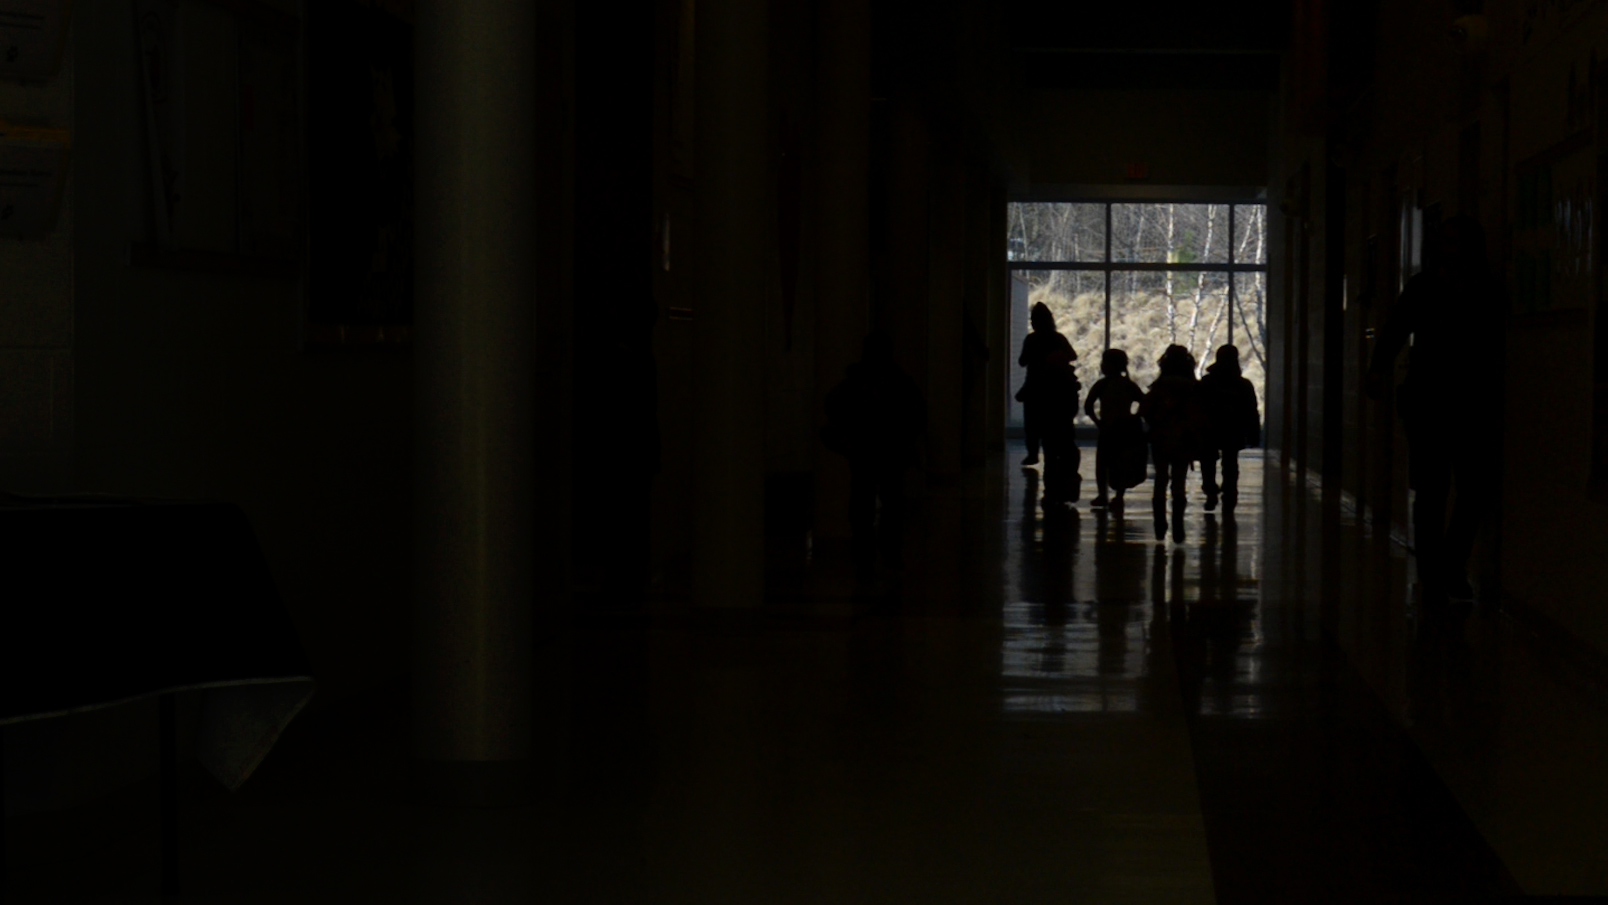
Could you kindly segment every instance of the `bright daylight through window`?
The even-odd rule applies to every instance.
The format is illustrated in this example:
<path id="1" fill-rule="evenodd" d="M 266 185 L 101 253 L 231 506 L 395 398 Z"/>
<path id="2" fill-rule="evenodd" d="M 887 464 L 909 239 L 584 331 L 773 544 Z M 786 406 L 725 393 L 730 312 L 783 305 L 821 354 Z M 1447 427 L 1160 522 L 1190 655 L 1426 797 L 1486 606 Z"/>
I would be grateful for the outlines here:
<path id="1" fill-rule="evenodd" d="M 1098 376 L 1098 362 L 1105 348 L 1118 348 L 1128 352 L 1131 376 L 1144 388 L 1157 376 L 1156 362 L 1167 345 L 1177 343 L 1190 349 L 1202 374 L 1222 344 L 1237 345 L 1244 371 L 1264 400 L 1267 290 L 1266 206 L 1258 203 L 1019 202 L 1008 205 L 1008 260 L 1011 271 L 1012 345 L 1018 349 L 1028 329 L 1028 310 L 1039 301 L 1047 305 L 1078 354 L 1078 377 L 1087 390 Z M 1010 392 L 1013 396 L 1023 376 L 1013 368 Z M 1020 405 L 1012 405 L 1011 425 L 1020 425 Z"/>

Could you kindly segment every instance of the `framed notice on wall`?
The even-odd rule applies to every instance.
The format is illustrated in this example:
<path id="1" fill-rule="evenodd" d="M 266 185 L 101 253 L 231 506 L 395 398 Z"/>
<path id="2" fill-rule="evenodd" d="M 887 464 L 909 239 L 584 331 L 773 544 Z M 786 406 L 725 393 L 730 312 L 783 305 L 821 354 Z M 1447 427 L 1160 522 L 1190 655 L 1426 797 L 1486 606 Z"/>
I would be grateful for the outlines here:
<path id="1" fill-rule="evenodd" d="M 0 238 L 35 238 L 44 234 L 53 222 L 66 178 L 70 137 L 68 131 L 58 129 L 12 127 L 0 120 Z"/>
<path id="2" fill-rule="evenodd" d="M 413 20 L 411 4 L 393 0 L 321 0 L 308 6 L 308 138 L 310 226 L 307 340 L 316 345 L 388 344 L 410 340 L 413 298 Z"/>
<path id="3" fill-rule="evenodd" d="M 1516 199 L 1513 230 L 1514 310 L 1516 314 L 1534 314 L 1563 309 L 1585 309 L 1591 297 L 1594 260 L 1593 238 L 1596 201 L 1596 158 L 1591 133 L 1581 133 L 1515 167 Z"/>
<path id="4" fill-rule="evenodd" d="M 65 40 L 66 26 L 71 6 L 70 0 L 0 0 L 0 80 L 44 79 L 53 76 L 59 67 Z"/>
<path id="5" fill-rule="evenodd" d="M 205 3 L 170 0 L 131 0 L 145 143 L 144 164 L 149 210 L 147 230 L 130 244 L 130 265 L 292 279 L 300 273 L 305 243 L 306 205 L 302 164 L 300 20 L 277 6 L 257 0 L 215 0 Z"/>

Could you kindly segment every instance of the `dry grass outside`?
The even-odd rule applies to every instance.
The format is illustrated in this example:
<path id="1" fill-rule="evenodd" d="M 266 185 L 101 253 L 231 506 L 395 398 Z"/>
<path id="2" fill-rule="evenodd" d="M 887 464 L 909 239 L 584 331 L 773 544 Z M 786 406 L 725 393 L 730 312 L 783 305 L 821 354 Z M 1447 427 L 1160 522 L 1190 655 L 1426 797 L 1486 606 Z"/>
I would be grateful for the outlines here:
<path id="1" fill-rule="evenodd" d="M 1129 356 L 1130 376 L 1144 389 L 1158 376 L 1156 363 L 1167 346 L 1175 342 L 1187 346 L 1196 357 L 1199 374 L 1214 360 L 1216 349 L 1227 342 L 1227 290 L 1204 292 L 1197 310 L 1193 294 L 1174 297 L 1175 315 L 1169 320 L 1166 295 L 1112 293 L 1111 348 L 1124 350 Z M 1052 284 L 1040 284 L 1030 290 L 1028 304 L 1044 303 L 1055 316 L 1057 327 L 1068 339 L 1079 356 L 1075 367 L 1085 395 L 1099 377 L 1099 363 L 1105 344 L 1105 292 L 1060 293 Z M 1243 372 L 1256 389 L 1260 406 L 1264 394 L 1265 376 L 1262 362 L 1236 323 L 1236 344 L 1240 351 Z"/>

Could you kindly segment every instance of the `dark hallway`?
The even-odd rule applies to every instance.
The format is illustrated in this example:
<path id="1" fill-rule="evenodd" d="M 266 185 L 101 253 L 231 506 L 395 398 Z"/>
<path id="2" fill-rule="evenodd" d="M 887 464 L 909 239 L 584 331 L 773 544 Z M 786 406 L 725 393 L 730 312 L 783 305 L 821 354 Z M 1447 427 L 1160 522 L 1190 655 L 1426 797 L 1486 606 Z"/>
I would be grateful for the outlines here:
<path id="1" fill-rule="evenodd" d="M 1465 902 L 1518 893 L 1517 875 L 1594 883 L 1605 796 L 1594 781 L 1608 718 L 1541 648 L 1492 613 L 1432 616 L 1411 607 L 1403 550 L 1371 539 L 1349 518 L 1325 547 L 1311 501 L 1290 492 L 1248 456 L 1243 504 L 1232 517 L 1196 511 L 1186 545 L 1156 545 L 1146 518 L 1086 511 L 1056 523 L 1039 519 L 1036 472 L 992 465 L 963 487 L 923 502 L 906 573 L 883 593 L 855 595 L 851 582 L 788 592 L 761 611 L 711 614 L 662 600 L 641 616 L 582 620 L 553 655 L 545 685 L 568 695 L 572 717 L 553 732 L 532 800 L 518 806 L 461 810 L 417 802 L 408 791 L 403 698 L 383 692 L 363 707 L 295 723 L 257 776 L 232 797 L 195 769 L 186 774 L 182 854 L 186 897 L 198 901 L 444 901 L 473 889 L 473 901 L 766 902 L 814 901 Z M 71 813 L 13 821 L 12 888 L 21 901 L 123 900 L 154 882 L 156 838 L 138 787 Z"/>
<path id="2" fill-rule="evenodd" d="M 1608 9 L 1602 2 L 1249 0 L 1108 5 L 1012 0 L 625 0 L 0 0 L 0 902 L 701 902 L 1454 903 L 1608 900 L 1608 519 L 1608 319 L 1603 319 Z"/>

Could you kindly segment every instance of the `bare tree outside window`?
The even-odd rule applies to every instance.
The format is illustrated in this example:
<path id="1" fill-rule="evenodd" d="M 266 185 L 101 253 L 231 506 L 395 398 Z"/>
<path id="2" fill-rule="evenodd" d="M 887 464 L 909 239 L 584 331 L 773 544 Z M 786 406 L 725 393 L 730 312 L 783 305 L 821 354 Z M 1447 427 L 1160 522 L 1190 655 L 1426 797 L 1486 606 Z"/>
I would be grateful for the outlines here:
<path id="1" fill-rule="evenodd" d="M 1108 347 L 1124 349 L 1130 357 L 1132 375 L 1143 387 L 1156 377 L 1156 361 L 1169 343 L 1189 347 L 1203 373 L 1219 346 L 1232 342 L 1240 348 L 1243 370 L 1260 392 L 1264 384 L 1266 346 L 1266 207 L 1261 204 L 1157 202 L 1023 202 L 1009 204 L 1009 264 L 1027 288 L 1015 304 L 1024 309 L 1012 316 L 1025 324 L 1028 306 L 1041 301 L 1048 305 L 1079 355 L 1079 377 L 1087 388 L 1097 376 L 1098 357 Z"/>
<path id="2" fill-rule="evenodd" d="M 1055 317 L 1058 331 L 1067 337 L 1078 357 L 1073 369 L 1086 391 L 1099 377 L 1099 359 L 1104 350 L 1105 276 L 1100 272 L 1016 270 L 1013 275 L 1027 284 L 1023 311 L 1042 301 Z M 1026 320 L 1015 338 L 1011 362 L 1015 366 L 1026 328 Z M 1019 368 L 1012 368 L 1012 393 L 1020 386 L 1023 375 Z M 1077 423 L 1092 424 L 1080 411 Z"/>
<path id="3" fill-rule="evenodd" d="M 1128 204 L 1112 204 L 1112 261 L 1121 263 L 1228 264 L 1228 217 L 1230 205 L 1225 204 L 1206 204 L 1162 203 Z"/>
<path id="4" fill-rule="evenodd" d="M 1009 243 L 1008 260 L 1012 262 L 1029 262 L 1033 261 L 1098 263 L 1104 260 L 1105 242 L 1105 205 L 1098 203 L 1072 203 L 1027 202 L 1009 204 Z"/>
<path id="5" fill-rule="evenodd" d="M 1235 262 L 1243 264 L 1253 264 L 1266 265 L 1266 206 L 1259 205 L 1235 205 L 1234 232 L 1236 239 Z"/>
<path id="6" fill-rule="evenodd" d="M 1250 379 L 1260 394 L 1265 385 L 1265 374 L 1267 347 L 1266 314 L 1267 308 L 1267 274 L 1263 272 L 1235 273 L 1235 322 L 1240 326 L 1234 338 L 1235 343 L 1240 349 L 1244 376 Z"/>

